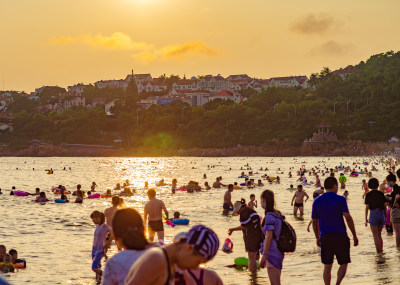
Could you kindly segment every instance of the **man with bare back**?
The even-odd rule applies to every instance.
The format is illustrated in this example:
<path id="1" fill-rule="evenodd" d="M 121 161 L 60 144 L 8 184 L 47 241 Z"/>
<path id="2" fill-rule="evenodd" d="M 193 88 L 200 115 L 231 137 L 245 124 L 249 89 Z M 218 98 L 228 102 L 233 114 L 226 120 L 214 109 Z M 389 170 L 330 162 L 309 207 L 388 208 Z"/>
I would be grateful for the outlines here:
<path id="1" fill-rule="evenodd" d="M 298 209 L 300 209 L 300 215 L 303 216 L 304 212 L 304 204 L 309 198 L 308 194 L 304 191 L 302 185 L 298 185 L 297 190 L 294 195 L 291 202 L 291 206 L 293 206 L 294 203 L 294 214 L 296 217 Z M 304 197 L 306 197 L 305 201 L 304 198 Z"/>

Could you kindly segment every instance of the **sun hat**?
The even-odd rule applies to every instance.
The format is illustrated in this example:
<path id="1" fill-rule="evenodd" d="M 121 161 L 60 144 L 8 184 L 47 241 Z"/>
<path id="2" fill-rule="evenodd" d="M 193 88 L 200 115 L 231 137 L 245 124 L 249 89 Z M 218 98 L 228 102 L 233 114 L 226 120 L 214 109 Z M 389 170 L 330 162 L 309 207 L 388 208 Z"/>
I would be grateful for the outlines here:
<path id="1" fill-rule="evenodd" d="M 203 225 L 194 225 L 189 231 L 186 235 L 186 242 L 190 245 L 195 249 L 204 257 L 209 260 L 213 259 L 217 253 L 219 248 L 219 239 L 217 235 L 214 231 L 207 227 Z"/>
<path id="2" fill-rule="evenodd" d="M 231 214 L 235 214 L 238 213 L 241 208 L 246 205 L 245 200 L 243 199 L 240 201 L 236 201 L 233 206 L 233 213 Z"/>

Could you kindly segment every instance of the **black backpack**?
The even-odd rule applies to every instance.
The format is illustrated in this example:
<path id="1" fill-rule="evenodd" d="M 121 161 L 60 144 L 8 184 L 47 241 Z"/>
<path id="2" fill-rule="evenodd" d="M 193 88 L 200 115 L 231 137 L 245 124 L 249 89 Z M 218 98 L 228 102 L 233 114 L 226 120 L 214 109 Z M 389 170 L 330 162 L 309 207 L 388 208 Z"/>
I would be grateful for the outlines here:
<path id="1" fill-rule="evenodd" d="M 296 233 L 292 226 L 285 220 L 285 216 L 281 216 L 282 223 L 280 235 L 278 240 L 277 238 L 277 246 L 280 252 L 294 252 L 296 248 L 296 244 L 297 238 Z"/>

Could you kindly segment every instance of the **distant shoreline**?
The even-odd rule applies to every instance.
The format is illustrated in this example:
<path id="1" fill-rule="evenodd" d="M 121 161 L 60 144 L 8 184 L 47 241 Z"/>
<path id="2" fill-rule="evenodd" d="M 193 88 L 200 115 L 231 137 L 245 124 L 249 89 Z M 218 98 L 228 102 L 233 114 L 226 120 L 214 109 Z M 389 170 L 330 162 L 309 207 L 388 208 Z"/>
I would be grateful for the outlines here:
<path id="1" fill-rule="evenodd" d="M 352 141 L 344 143 L 304 144 L 301 146 L 289 146 L 283 142 L 278 142 L 273 145 L 259 146 L 245 146 L 226 148 L 210 148 L 170 149 L 140 148 L 129 150 L 121 148 L 115 149 L 69 149 L 61 146 L 45 145 L 37 145 L 16 151 L 12 151 L 4 146 L 0 151 L 0 157 L 241 157 L 245 156 L 252 157 L 285 157 L 308 156 L 359 156 L 375 154 L 380 154 L 387 151 L 393 151 L 397 145 L 385 143 L 363 143 L 360 141 Z"/>

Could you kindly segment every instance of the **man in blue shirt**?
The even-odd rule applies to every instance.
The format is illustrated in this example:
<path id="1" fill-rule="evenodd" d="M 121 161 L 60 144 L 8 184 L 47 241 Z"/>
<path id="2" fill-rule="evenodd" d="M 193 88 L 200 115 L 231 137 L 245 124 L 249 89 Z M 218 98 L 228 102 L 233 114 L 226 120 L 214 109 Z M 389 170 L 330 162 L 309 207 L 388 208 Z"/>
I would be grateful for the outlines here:
<path id="1" fill-rule="evenodd" d="M 312 209 L 312 216 L 313 228 L 315 235 L 317 244 L 321 249 L 321 258 L 324 268 L 323 278 L 325 284 L 331 284 L 331 272 L 334 256 L 336 256 L 337 261 L 340 265 L 337 275 L 337 280 L 336 284 L 340 284 L 345 276 L 347 269 L 347 265 L 351 262 L 350 257 L 350 241 L 347 235 L 344 217 L 353 236 L 354 246 L 358 246 L 358 240 L 355 229 L 354 222 L 348 210 L 346 199 L 342 196 L 337 195 L 338 189 L 338 180 L 334 177 L 329 177 L 325 180 L 324 185 L 326 192 L 316 199 L 314 201 Z"/>

